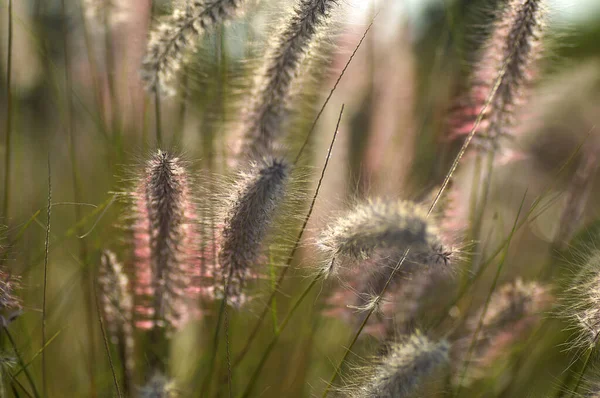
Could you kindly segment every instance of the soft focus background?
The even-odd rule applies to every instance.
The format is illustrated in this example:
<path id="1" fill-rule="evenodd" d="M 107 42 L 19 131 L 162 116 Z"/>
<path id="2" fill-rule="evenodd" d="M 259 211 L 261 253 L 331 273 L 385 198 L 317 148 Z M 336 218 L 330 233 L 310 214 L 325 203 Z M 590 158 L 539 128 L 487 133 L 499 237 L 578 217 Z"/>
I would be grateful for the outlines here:
<path id="1" fill-rule="evenodd" d="M 1 211 L 3 266 L 20 279 L 23 313 L 9 326 L 19 351 L 34 378 L 40 381 L 41 315 L 48 179 L 51 172 L 52 206 L 48 269 L 47 336 L 56 336 L 46 347 L 49 397 L 113 396 L 113 384 L 92 292 L 102 249 L 125 251 L 123 205 L 113 199 L 113 193 L 131 188 L 130 179 L 156 147 L 155 99 L 145 92 L 138 75 L 152 18 L 171 11 L 169 0 L 103 0 L 112 4 L 107 13 L 99 0 L 14 0 L 12 45 L 11 110 L 8 116 L 7 76 L 8 0 L 0 0 L 0 175 L 10 178 L 2 187 Z M 464 138 L 450 136 L 447 113 L 461 90 L 491 21 L 481 9 L 493 9 L 496 0 L 342 0 L 327 29 L 304 62 L 294 88 L 288 134 L 290 159 L 295 155 L 318 110 L 374 15 L 374 24 L 319 121 L 305 160 L 305 192 L 314 187 L 342 104 L 345 110 L 331 159 L 300 255 L 276 302 L 280 318 L 306 284 L 319 260 L 310 242 L 334 215 L 358 199 L 380 196 L 420 200 L 441 184 Z M 529 101 L 519 108 L 516 127 L 496 161 L 481 227 L 476 236 L 466 230 L 476 157 L 474 146 L 462 161 L 448 192 L 457 207 L 452 232 L 466 242 L 465 257 L 475 259 L 426 292 L 427 308 L 415 323 L 425 329 L 446 312 L 458 289 L 507 237 L 524 199 L 522 215 L 544 193 L 540 208 L 515 232 L 499 282 L 536 279 L 555 267 L 554 281 L 571 273 L 581 254 L 595 245 L 600 194 L 596 173 L 600 138 L 596 125 L 600 117 L 600 0 L 551 0 L 544 44 L 545 55 Z M 211 184 L 232 172 L 227 167 L 242 109 L 273 30 L 293 5 L 291 0 L 248 1 L 244 14 L 205 36 L 183 72 L 179 93 L 160 102 L 164 147 L 184 157 L 198 182 L 197 199 L 207 209 Z M 339 286 L 328 280 L 303 304 L 268 361 L 255 390 L 255 397 L 308 397 L 320 395 L 356 328 L 339 317 L 326 315 L 324 298 Z M 522 357 L 523 347 L 494 368 L 500 381 L 463 390 L 464 396 L 553 397 L 569 371 L 582 367 L 575 354 L 568 350 L 569 333 L 560 318 L 548 313 L 551 319 L 535 346 Z M 189 325 L 174 337 L 171 369 L 185 396 L 198 396 L 195 389 L 207 363 L 215 322 L 216 305 L 200 320 Z M 268 294 L 270 282 L 267 278 L 250 285 L 252 300 L 244 310 L 232 313 L 229 335 L 233 353 L 240 350 Z M 454 321 L 486 300 L 499 258 L 495 258 L 470 291 L 431 334 L 440 337 L 451 334 Z M 272 334 L 272 325 L 266 321 L 259 337 L 234 373 L 234 390 L 239 393 L 246 384 Z M 360 368 L 378 351 L 381 336 L 364 332 L 350 357 L 350 367 Z M 584 176 L 587 199 L 565 222 L 564 209 L 573 199 L 572 182 L 585 161 L 592 171 Z M 279 223 L 285 237 L 294 237 L 303 213 L 296 213 L 291 223 Z M 219 354 L 218 378 L 226 375 L 224 351 Z M 4 384 L 18 367 L 2 367 Z M 0 355 L 12 356 L 9 343 L 3 338 Z M 10 142 L 6 141 L 8 117 L 13 128 Z M 350 385 L 356 382 L 348 372 L 341 382 Z M 23 373 L 16 378 L 26 385 Z"/>

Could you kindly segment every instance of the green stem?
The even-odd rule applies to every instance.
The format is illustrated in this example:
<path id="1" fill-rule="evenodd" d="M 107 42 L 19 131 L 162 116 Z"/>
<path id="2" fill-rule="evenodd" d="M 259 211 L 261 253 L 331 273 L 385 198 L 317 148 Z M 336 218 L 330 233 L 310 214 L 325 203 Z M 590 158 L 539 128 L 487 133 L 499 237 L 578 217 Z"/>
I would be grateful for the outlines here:
<path id="1" fill-rule="evenodd" d="M 321 278 L 324 273 L 320 273 L 314 277 L 314 278 L 293 305 L 277 329 L 277 331 L 273 336 L 269 344 L 264 352 L 256 369 L 255 370 L 245 391 L 241 397 L 246 398 L 250 397 L 250 395 L 257 381 L 261 371 L 265 364 L 271 352 L 277 343 L 281 334 L 300 305 L 312 289 Z"/>
<path id="2" fill-rule="evenodd" d="M 12 346 L 18 361 L 21 368 L 25 374 L 32 389 L 33 393 L 36 398 L 39 398 L 40 396 L 36 388 L 32 377 L 29 371 L 26 367 L 22 358 L 18 350 L 15 342 L 13 338 L 6 325 L 4 325 L 3 328 L 8 338 L 10 343 Z M 46 394 L 43 396 L 47 396 Z"/>
<path id="3" fill-rule="evenodd" d="M 5 162 L 4 185 L 3 209 L 2 214 L 6 220 L 8 217 L 10 194 L 11 141 L 12 131 L 12 94 L 11 90 L 12 70 L 12 57 L 13 35 L 13 0 L 8 0 L 8 36 L 7 59 L 7 80 L 6 84 L 7 106 L 5 149 Z"/>
<path id="4" fill-rule="evenodd" d="M 518 221 L 523 207 L 526 195 L 526 191 L 521 203 L 505 248 L 501 258 L 493 280 L 492 285 L 488 294 L 474 334 L 468 351 L 463 370 L 461 374 L 460 380 L 453 397 L 457 397 L 461 389 L 464 378 L 466 375 L 472 354 L 474 350 L 479 334 L 483 326 L 483 321 L 488 309 L 489 304 L 496 287 L 508 253 L 508 249 L 513 236 L 516 231 L 518 225 Z"/>

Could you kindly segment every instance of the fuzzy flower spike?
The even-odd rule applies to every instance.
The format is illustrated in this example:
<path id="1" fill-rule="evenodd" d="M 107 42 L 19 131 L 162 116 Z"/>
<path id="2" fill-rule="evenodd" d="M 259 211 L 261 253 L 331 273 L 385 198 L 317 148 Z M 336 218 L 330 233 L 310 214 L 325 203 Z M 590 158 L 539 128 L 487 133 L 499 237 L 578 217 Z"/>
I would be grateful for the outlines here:
<path id="1" fill-rule="evenodd" d="M 182 66 L 186 52 L 194 46 L 201 34 L 209 28 L 218 25 L 229 18 L 240 5 L 243 0 L 191 0 L 183 2 L 174 10 L 172 15 L 167 18 L 151 33 L 146 54 L 142 66 L 142 77 L 149 91 L 156 91 L 160 89 L 166 92 L 172 91 L 172 84 L 176 77 L 177 72 Z"/>
<path id="2" fill-rule="evenodd" d="M 452 253 L 443 242 L 441 235 L 432 218 L 427 218 L 427 209 L 410 201 L 387 201 L 376 199 L 357 206 L 347 214 L 339 218 L 321 235 L 318 244 L 328 257 L 326 273 L 331 274 L 336 272 L 338 263 L 355 263 L 370 259 L 376 258 L 378 264 L 385 265 L 382 269 L 392 269 L 401 260 L 406 249 L 410 249 L 405 262 L 420 265 L 445 267 L 448 263 Z"/>
<path id="3" fill-rule="evenodd" d="M 354 398 L 396 398 L 411 397 L 426 377 L 430 375 L 437 369 L 448 362 L 448 357 L 450 346 L 446 341 L 433 342 L 418 332 L 409 337 L 403 342 L 397 343 L 391 346 L 389 353 L 386 357 L 380 359 L 380 363 L 376 368 L 371 380 L 351 396 Z"/>
<path id="4" fill-rule="evenodd" d="M 256 158 L 271 152 L 275 140 L 282 135 L 282 125 L 286 112 L 286 104 L 289 94 L 291 84 L 300 64 L 320 26 L 326 22 L 332 9 L 339 0 L 300 0 L 291 16 L 285 23 L 282 30 L 276 35 L 272 47 L 267 51 L 266 62 L 256 85 L 254 100 L 247 113 L 244 123 L 244 147 L 241 154 Z"/>
<path id="5" fill-rule="evenodd" d="M 542 0 L 507 0 L 501 7 L 492 32 L 478 62 L 475 67 L 466 106 L 461 106 L 456 116 L 459 121 L 452 135 L 468 134 L 473 127 L 476 117 L 486 107 L 481 124 L 478 129 L 477 136 L 493 140 L 502 135 L 510 135 L 513 123 L 512 118 L 518 105 L 523 101 L 527 87 L 531 82 L 535 74 L 535 65 L 541 54 L 540 41 L 544 20 Z"/>
<path id="6" fill-rule="evenodd" d="M 137 222 L 134 227 L 134 237 L 136 260 L 136 291 L 141 301 L 137 308 L 139 313 L 148 319 L 144 322 L 137 325 L 148 328 L 167 325 L 178 326 L 189 313 L 187 293 L 191 278 L 197 268 L 194 253 L 195 240 L 194 214 L 185 170 L 178 158 L 159 150 L 148 162 L 142 179 L 134 195 Z"/>
<path id="7" fill-rule="evenodd" d="M 230 203 L 225 216 L 224 226 L 222 232 L 222 243 L 219 254 L 219 262 L 224 274 L 224 280 L 229 284 L 226 294 L 229 302 L 239 304 L 241 300 L 241 291 L 250 269 L 258 260 L 261 244 L 274 217 L 276 211 L 284 196 L 285 188 L 289 175 L 289 166 L 285 162 L 270 158 L 265 158 L 258 162 L 252 163 L 249 169 L 242 174 L 230 199 Z"/>

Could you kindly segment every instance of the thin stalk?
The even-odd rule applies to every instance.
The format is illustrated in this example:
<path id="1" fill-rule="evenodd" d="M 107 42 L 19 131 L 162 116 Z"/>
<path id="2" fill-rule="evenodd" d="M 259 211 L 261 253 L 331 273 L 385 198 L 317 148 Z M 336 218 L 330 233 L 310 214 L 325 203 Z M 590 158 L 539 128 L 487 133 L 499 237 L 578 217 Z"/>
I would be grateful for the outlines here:
<path id="1" fill-rule="evenodd" d="M 82 202 L 81 188 L 76 153 L 76 145 L 74 129 L 73 110 L 73 88 L 70 64 L 70 59 L 68 35 L 68 28 L 67 24 L 63 24 L 62 35 L 65 87 L 66 103 L 66 126 L 70 160 L 71 164 L 71 174 L 74 196 L 74 200 L 77 204 Z M 79 257 L 84 267 L 84 279 L 83 283 L 88 285 L 88 291 L 86 295 L 87 319 L 87 330 L 89 342 L 89 365 L 90 387 L 92 396 L 96 396 L 95 369 L 95 353 L 93 321 L 94 306 L 93 305 L 93 276 L 87 265 L 87 247 L 85 241 L 80 239 L 79 242 Z M 75 206 L 75 220 L 77 224 L 82 218 L 80 206 Z M 61 0 L 61 10 L 64 17 L 67 18 L 66 0 Z M 80 228 L 78 236 L 82 236 L 85 233 Z"/>
<path id="2" fill-rule="evenodd" d="M 32 377 L 30 373 L 26 368 L 23 360 L 18 350 L 15 342 L 13 338 L 6 325 L 7 324 L 3 324 L 3 328 L 7 336 L 9 341 L 12 346 L 18 361 L 21 368 L 25 374 L 28 381 L 32 389 L 33 393 L 36 398 L 40 397 Z M 43 396 L 47 396 L 46 394 Z"/>
<path id="3" fill-rule="evenodd" d="M 263 354 L 260 360 L 259 364 L 255 370 L 245 391 L 241 397 L 246 398 L 250 397 L 250 395 L 259 376 L 261 371 L 265 364 L 271 352 L 277 343 L 282 332 L 297 309 L 323 275 L 322 271 L 314 277 L 314 278 L 291 308 L 279 326 L 277 330 Z"/>
<path id="4" fill-rule="evenodd" d="M 558 179 L 572 162 L 573 162 L 583 146 L 587 137 L 578 144 L 578 146 L 569 157 L 561 166 L 554 175 L 551 181 L 534 201 L 530 207 L 526 217 L 517 225 L 517 231 L 528 222 L 531 222 L 544 212 L 552 203 L 547 204 L 546 207 L 541 209 L 537 214 L 533 215 L 534 212 L 551 191 L 557 183 Z M 454 300 L 445 309 L 442 313 L 441 317 L 427 329 L 436 328 L 441 325 L 443 321 L 447 318 L 450 309 L 456 305 L 469 290 L 483 273 L 489 264 L 493 261 L 496 256 L 500 254 L 508 242 L 508 237 L 502 242 L 501 242 L 488 258 L 477 270 L 474 276 L 471 278 L 470 283 L 464 284 Z"/>
<path id="5" fill-rule="evenodd" d="M 575 386 L 571 393 L 570 397 L 573 398 L 575 397 L 578 390 L 583 380 L 586 371 L 590 363 L 590 360 L 595 349 L 595 344 L 589 348 L 586 357 L 585 361 L 582 368 L 579 373 L 577 381 Z M 596 335 L 594 340 L 597 340 L 598 336 L 599 335 Z"/>
<path id="6" fill-rule="evenodd" d="M 337 121 L 336 128 L 329 146 L 327 155 L 310 205 L 307 213 L 304 219 L 303 224 L 297 236 L 293 247 L 288 257 L 284 268 L 279 276 L 269 297 L 244 347 L 234 362 L 232 366 L 235 367 L 239 364 L 248 351 L 252 343 L 259 331 L 262 323 L 271 306 L 280 287 L 290 267 L 311 216 L 327 169 L 334 144 L 336 140 L 344 109 L 343 104 Z M 275 323 L 275 328 L 278 328 Z"/>
<path id="7" fill-rule="evenodd" d="M 354 335 L 350 344 L 346 349 L 344 355 L 336 367 L 323 393 L 322 398 L 325 398 L 328 394 L 339 374 L 342 366 L 348 357 L 354 345 L 355 344 L 375 309 L 378 305 L 386 291 L 394 276 L 403 264 L 410 251 L 410 247 L 405 250 L 405 251 L 401 259 L 392 271 L 379 295 L 376 298 L 374 304 L 367 313 L 357 331 Z"/>
<path id="8" fill-rule="evenodd" d="M 350 56 L 332 88 L 329 93 L 317 114 L 301 147 L 294 161 L 294 165 L 296 165 L 301 157 L 302 154 L 308 144 L 317 124 L 329 101 L 333 95 L 345 73 L 373 25 L 374 21 L 378 14 L 376 14 L 373 18 L 370 23 L 365 30 L 362 36 L 357 45 Z"/>
<path id="9" fill-rule="evenodd" d="M 107 5 L 108 6 L 103 7 L 104 31 L 104 44 L 106 71 L 110 102 L 110 109 L 112 136 L 114 145 L 117 152 L 117 159 L 121 160 L 123 148 L 123 142 L 121 134 L 121 128 L 119 114 L 119 107 L 115 73 L 116 73 L 116 64 L 114 54 L 113 40 L 111 26 L 110 27 L 111 7 Z"/>
<path id="10" fill-rule="evenodd" d="M 7 80 L 6 84 L 7 106 L 6 110 L 7 114 L 6 118 L 5 159 L 4 187 L 3 208 L 2 214 L 6 219 L 8 217 L 10 194 L 11 141 L 12 131 L 12 93 L 11 89 L 12 77 L 12 57 L 13 35 L 13 0 L 8 0 L 8 35 L 7 58 Z"/>
<path id="11" fill-rule="evenodd" d="M 51 223 L 52 195 L 51 172 L 50 160 L 48 158 L 48 187 L 47 210 L 47 218 L 45 242 L 44 268 L 43 289 L 42 325 L 42 347 L 46 347 L 46 330 L 47 308 L 47 290 L 48 270 L 49 248 L 49 244 Z M 43 392 L 45 397 L 48 396 L 47 391 L 46 362 L 45 349 L 42 353 L 42 372 Z"/>
<path id="12" fill-rule="evenodd" d="M 155 118 L 156 143 L 157 148 L 162 148 L 162 143 L 161 112 L 160 99 L 160 95 L 157 91 L 154 96 L 154 100 L 155 108 L 154 106 Z"/>
<path id="13" fill-rule="evenodd" d="M 97 297 L 97 292 L 95 289 L 96 298 L 95 303 L 96 301 L 96 307 L 97 313 L 102 335 L 105 348 L 114 383 L 118 398 L 122 398 L 122 394 L 119 385 L 115 369 L 110 352 L 110 349 L 103 320 L 102 318 L 100 306 Z M 125 367 L 125 364 L 122 366 Z"/>
<path id="14" fill-rule="evenodd" d="M 516 230 L 527 192 L 525 192 L 512 228 L 508 238 L 508 241 L 501 258 L 493 280 L 492 285 L 488 294 L 474 334 L 469 348 L 459 383 L 453 397 L 457 397 L 461 389 L 464 378 L 466 375 L 473 351 L 475 347 L 478 336 L 483 326 L 483 320 L 487 312 L 490 301 L 495 290 L 508 253 L 508 248 Z"/>
<path id="15" fill-rule="evenodd" d="M 209 396 L 212 376 L 214 372 L 216 356 L 217 356 L 220 338 L 219 334 L 223 317 L 225 316 L 228 297 L 229 290 L 229 286 L 232 280 L 234 268 L 230 266 L 230 271 L 227 277 L 224 289 L 223 299 L 221 303 L 214 335 L 213 340 L 212 353 L 208 373 L 203 382 L 201 389 L 201 396 Z"/>

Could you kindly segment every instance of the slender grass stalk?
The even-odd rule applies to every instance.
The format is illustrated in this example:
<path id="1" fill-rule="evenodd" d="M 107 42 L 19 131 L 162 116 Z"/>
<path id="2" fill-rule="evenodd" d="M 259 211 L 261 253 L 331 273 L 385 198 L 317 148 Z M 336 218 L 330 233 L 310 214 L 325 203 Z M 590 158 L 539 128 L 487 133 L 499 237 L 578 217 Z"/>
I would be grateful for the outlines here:
<path id="1" fill-rule="evenodd" d="M 525 218 L 518 224 L 517 229 L 518 230 L 527 223 L 531 222 L 544 212 L 552 203 L 546 204 L 545 208 L 539 211 L 537 214 L 533 215 L 534 212 L 542 202 L 551 192 L 558 182 L 558 179 L 569 166 L 573 162 L 583 146 L 585 140 L 584 138 L 569 157 L 561 166 L 553 176 L 550 183 L 545 188 L 542 192 L 534 201 L 530 207 Z M 440 317 L 435 321 L 431 325 L 427 330 L 439 327 L 447 317 L 451 308 L 454 307 L 475 284 L 475 283 L 491 263 L 504 249 L 508 242 L 508 236 L 492 253 L 481 265 L 477 270 L 474 276 L 470 279 L 470 283 L 463 284 L 459 292 L 449 305 L 446 306 Z"/>
<path id="2" fill-rule="evenodd" d="M 370 308 L 354 336 L 350 344 L 346 349 L 342 358 L 336 367 L 321 397 L 325 398 L 328 394 L 339 374 L 342 366 L 347 359 L 352 349 L 370 318 L 378 304 L 384 295 L 396 272 L 398 271 L 405 261 L 410 251 L 410 247 L 404 251 L 402 258 L 398 262 L 389 276 L 379 295 L 375 299 L 375 304 Z"/>
<path id="3" fill-rule="evenodd" d="M 29 371 L 28 371 L 20 354 L 18 351 L 16 344 L 11 334 L 8 329 L 7 325 L 3 322 L 3 329 L 7 336 L 9 341 L 12 346 L 20 366 L 24 373 L 32 389 L 33 393 L 36 398 L 39 398 L 40 396 L 38 392 L 33 379 Z M 45 393 L 44 396 L 48 396 Z"/>
<path id="4" fill-rule="evenodd" d="M 76 152 L 76 144 L 74 128 L 73 109 L 73 86 L 71 72 L 68 32 L 68 28 L 67 24 L 63 24 L 62 29 L 64 71 L 66 104 L 66 129 L 71 167 L 71 174 L 74 198 L 76 203 L 82 203 L 81 187 Z M 87 330 L 89 342 L 89 367 L 90 387 L 92 396 L 96 396 L 95 345 L 95 337 L 93 325 L 94 301 L 93 287 L 94 283 L 93 276 L 89 269 L 87 261 L 88 253 L 87 246 L 84 240 L 79 239 L 79 258 L 84 267 L 83 282 L 88 288 L 87 294 L 85 295 L 87 312 Z M 80 221 L 82 217 L 80 206 L 74 206 L 76 224 Z M 64 17 L 67 18 L 67 14 L 66 0 L 61 0 L 61 10 Z M 80 229 L 77 235 L 80 236 L 85 233 Z"/>
<path id="5" fill-rule="evenodd" d="M 12 81 L 12 58 L 13 36 L 13 0 L 8 0 L 8 34 L 7 57 L 7 70 L 6 93 L 7 98 L 6 111 L 5 152 L 5 161 L 3 207 L 2 215 L 6 218 L 8 217 L 10 194 L 11 155 L 12 117 L 12 93 L 11 89 Z"/>
<path id="6" fill-rule="evenodd" d="M 277 333 L 272 338 L 269 344 L 265 350 L 256 369 L 255 370 L 245 391 L 241 396 L 243 398 L 248 398 L 250 395 L 257 381 L 261 371 L 265 364 L 271 352 L 277 343 L 282 332 L 289 322 L 295 312 L 299 307 L 302 302 L 308 295 L 317 282 L 324 276 L 324 272 L 319 272 L 305 289 L 290 309 L 277 329 Z"/>
<path id="7" fill-rule="evenodd" d="M 293 305 L 279 325 L 275 327 L 275 332 L 271 341 L 264 352 L 251 380 L 242 396 L 247 398 L 251 392 L 270 353 L 276 344 L 282 332 L 297 309 L 305 298 L 320 279 L 324 276 L 324 272 L 319 272 L 305 289 Z M 295 251 L 307 224 L 313 209 L 331 154 L 337 136 L 345 105 L 342 105 L 334 133 L 328 151 L 327 157 L 312 201 L 297 240 L 291 254 L 288 258 L 288 263 L 277 282 L 278 284 L 282 281 L 285 270 L 289 268 Z M 276 289 L 275 289 L 261 316 L 261 322 L 269 308 L 269 303 L 273 300 Z M 247 352 L 252 335 L 242 354 Z M 242 359 L 239 356 L 234 366 Z"/>
<path id="8" fill-rule="evenodd" d="M 339 75 L 325 100 L 317 114 L 297 155 L 294 161 L 294 165 L 296 165 L 301 157 L 310 140 L 318 122 L 327 105 L 332 97 L 345 73 L 372 27 L 376 18 L 378 14 L 377 12 L 365 30 L 363 34 L 343 68 Z"/>
<path id="9" fill-rule="evenodd" d="M 46 347 L 46 330 L 47 308 L 47 292 L 48 270 L 49 249 L 50 231 L 51 225 L 52 193 L 51 172 L 50 159 L 48 159 L 48 188 L 47 211 L 47 219 L 45 243 L 44 268 L 43 291 L 42 320 L 42 347 Z M 47 394 L 46 360 L 45 349 L 42 353 L 42 373 L 43 393 L 46 398 Z"/>
<path id="10" fill-rule="evenodd" d="M 156 145 L 158 148 L 162 148 L 162 133 L 161 110 L 161 106 L 160 95 L 157 93 L 155 93 L 154 98 L 154 107 L 155 123 L 156 141 Z"/>
<path id="11" fill-rule="evenodd" d="M 570 397 L 572 398 L 576 397 L 577 392 L 582 382 L 587 369 L 590 363 L 590 360 L 595 349 L 595 345 L 593 345 L 593 346 L 589 348 L 583 365 L 581 370 L 580 370 L 576 384 L 574 388 L 571 392 Z M 597 335 L 596 338 L 598 337 Z"/>
<path id="12" fill-rule="evenodd" d="M 496 287 L 508 253 L 508 248 L 516 230 L 527 192 L 525 192 L 515 219 L 511 232 L 508 237 L 508 241 L 501 258 L 493 280 L 492 285 L 488 293 L 480 318 L 468 351 L 463 369 L 458 386 L 453 396 L 456 397 L 458 396 L 462 386 L 464 378 L 466 375 L 471 357 L 477 341 L 478 336 L 482 328 L 484 318 L 487 312 L 488 307 Z"/>
<path id="13" fill-rule="evenodd" d="M 122 395 L 116 373 L 111 354 L 110 353 L 110 349 L 106 332 L 101 312 L 97 295 L 97 290 L 96 292 L 96 306 L 97 314 L 100 326 L 104 344 L 112 375 L 117 395 L 120 398 L 122 397 Z M 123 364 L 124 368 L 127 365 Z"/>

